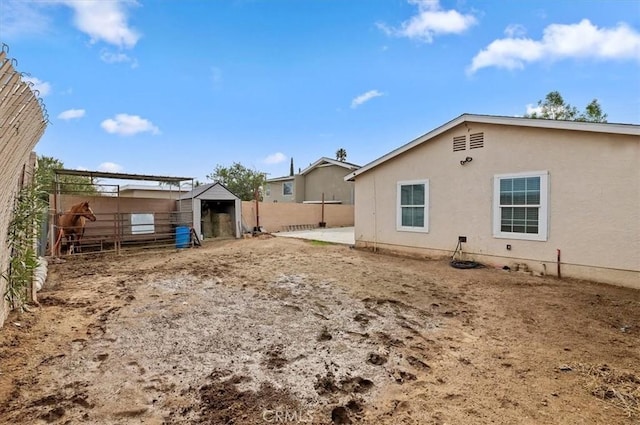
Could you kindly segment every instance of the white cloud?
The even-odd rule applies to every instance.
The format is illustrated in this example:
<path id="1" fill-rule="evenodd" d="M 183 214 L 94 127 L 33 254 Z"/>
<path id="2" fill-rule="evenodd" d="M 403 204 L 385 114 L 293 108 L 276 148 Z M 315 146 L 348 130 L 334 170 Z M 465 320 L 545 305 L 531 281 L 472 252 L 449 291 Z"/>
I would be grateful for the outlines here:
<path id="1" fill-rule="evenodd" d="M 32 2 L 27 2 L 23 0 L 2 0 L 0 3 L 0 28 L 2 28 L 2 33 L 3 37 L 11 38 L 31 34 L 42 34 L 48 31 L 50 24 L 50 18 L 38 7 Z"/>
<path id="2" fill-rule="evenodd" d="M 382 93 L 377 90 L 371 90 L 358 96 L 353 99 L 351 103 L 351 108 L 353 108 L 354 109 L 368 101 L 376 97 L 382 96 L 385 94 L 383 93 Z"/>
<path id="3" fill-rule="evenodd" d="M 134 29 L 129 26 L 128 19 L 128 7 L 137 5 L 136 0 L 58 0 L 58 2 L 70 7 L 74 12 L 74 24 L 78 29 L 91 37 L 91 43 L 102 41 L 123 48 L 130 48 L 134 47 L 141 35 Z"/>
<path id="4" fill-rule="evenodd" d="M 151 122 L 136 115 L 122 114 L 117 114 L 114 118 L 106 119 L 101 123 L 101 127 L 107 132 L 113 134 L 117 134 L 127 136 L 139 133 L 148 132 L 154 134 L 160 134 L 160 130 Z"/>
<path id="5" fill-rule="evenodd" d="M 46 82 L 34 77 L 22 76 L 22 80 L 28 84 L 29 84 L 32 90 L 37 90 L 40 97 L 44 97 L 48 95 L 51 91 L 51 87 L 50 83 Z"/>
<path id="6" fill-rule="evenodd" d="M 383 23 L 378 23 L 377 26 L 388 35 L 392 35 L 400 37 L 405 37 L 418 40 L 427 43 L 431 43 L 435 36 L 446 34 L 460 34 L 477 23 L 477 19 L 471 14 L 463 14 L 453 9 L 447 10 L 442 9 L 438 0 L 408 0 L 410 4 L 417 5 L 419 13 L 401 24 L 399 28 L 390 27 Z"/>
<path id="7" fill-rule="evenodd" d="M 80 118 L 84 116 L 86 111 L 83 109 L 71 109 L 64 111 L 58 115 L 58 118 L 63 120 L 67 120 Z"/>
<path id="8" fill-rule="evenodd" d="M 494 66 L 499 68 L 514 69 L 522 69 L 528 63 L 544 60 L 552 61 L 570 58 L 588 58 L 604 60 L 608 59 L 621 60 L 628 59 L 640 61 L 640 33 L 622 22 L 614 28 L 599 28 L 591 23 L 587 18 L 576 24 L 553 24 L 546 27 L 541 40 L 533 40 L 529 38 L 519 38 L 509 37 L 496 40 L 491 43 L 474 57 L 467 72 L 472 73 L 482 68 Z"/>
<path id="9" fill-rule="evenodd" d="M 262 162 L 266 164 L 276 164 L 281 163 L 287 160 L 288 158 L 287 156 L 280 152 L 278 152 L 267 156 Z"/>
<path id="10" fill-rule="evenodd" d="M 120 52 L 114 52 L 103 50 L 100 55 L 100 58 L 103 62 L 111 64 L 116 63 L 130 63 L 132 68 L 137 68 L 138 64 L 137 60 L 124 53 Z"/>
<path id="11" fill-rule="evenodd" d="M 123 169 L 124 168 L 120 165 L 112 162 L 104 162 L 99 165 L 98 170 L 98 171 L 107 172 L 117 173 L 122 171 Z"/>
<path id="12" fill-rule="evenodd" d="M 526 114 L 529 115 L 535 114 L 538 115 L 542 114 L 542 107 L 537 105 L 529 104 L 527 104 L 526 107 Z"/>
<path id="13" fill-rule="evenodd" d="M 526 29 L 523 25 L 517 24 L 510 24 L 505 28 L 504 32 L 506 36 L 510 38 L 519 37 L 523 37 L 526 33 Z"/>

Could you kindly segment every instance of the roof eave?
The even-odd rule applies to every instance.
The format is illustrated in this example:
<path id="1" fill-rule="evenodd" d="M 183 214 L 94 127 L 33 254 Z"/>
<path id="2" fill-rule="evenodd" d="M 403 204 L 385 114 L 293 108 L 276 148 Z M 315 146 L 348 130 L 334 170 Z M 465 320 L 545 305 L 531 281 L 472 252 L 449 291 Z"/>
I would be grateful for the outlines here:
<path id="1" fill-rule="evenodd" d="M 356 177 L 409 150 L 465 122 L 473 122 L 486 124 L 507 125 L 527 127 L 551 129 L 575 131 L 581 131 L 640 136 L 640 126 L 633 124 L 607 123 L 599 123 L 542 119 L 536 119 L 520 117 L 512 117 L 485 115 L 478 115 L 465 113 L 398 148 L 351 173 L 344 177 L 344 181 L 354 181 Z"/>

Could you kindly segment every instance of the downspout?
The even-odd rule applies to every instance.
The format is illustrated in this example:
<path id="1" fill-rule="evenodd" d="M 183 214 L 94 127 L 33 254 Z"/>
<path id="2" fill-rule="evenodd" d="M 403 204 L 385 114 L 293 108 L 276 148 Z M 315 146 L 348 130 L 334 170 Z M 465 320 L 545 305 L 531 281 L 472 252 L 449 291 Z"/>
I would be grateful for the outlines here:
<path id="1" fill-rule="evenodd" d="M 373 182 L 373 189 L 374 193 L 373 194 L 374 206 L 373 210 L 374 216 L 374 252 L 377 252 L 377 198 L 376 193 L 377 195 L 376 186 L 376 180 L 375 175 L 374 173 Z"/>

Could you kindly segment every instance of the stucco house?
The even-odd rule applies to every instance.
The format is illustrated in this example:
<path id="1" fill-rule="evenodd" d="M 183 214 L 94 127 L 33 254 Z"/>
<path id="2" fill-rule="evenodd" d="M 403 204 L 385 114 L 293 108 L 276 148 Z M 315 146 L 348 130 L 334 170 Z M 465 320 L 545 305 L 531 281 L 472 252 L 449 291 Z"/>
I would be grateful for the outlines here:
<path id="1" fill-rule="evenodd" d="M 355 238 L 357 247 L 432 257 L 452 256 L 460 237 L 467 237 L 461 248 L 467 259 L 498 267 L 525 268 L 539 274 L 568 276 L 640 288 L 640 125 L 577 122 L 463 114 L 349 174 L 344 179 L 355 182 Z"/>
<path id="2" fill-rule="evenodd" d="M 177 186 L 145 185 L 128 184 L 120 187 L 118 192 L 120 197 L 148 198 L 177 199 L 183 194 L 188 193 L 190 189 L 175 187 Z"/>
<path id="3" fill-rule="evenodd" d="M 347 174 L 359 168 L 357 165 L 328 158 L 322 157 L 296 175 L 269 179 L 267 178 L 263 202 L 272 202 L 318 203 L 322 201 L 322 194 L 324 194 L 325 203 L 348 204 L 354 204 L 353 183 L 344 179 Z"/>

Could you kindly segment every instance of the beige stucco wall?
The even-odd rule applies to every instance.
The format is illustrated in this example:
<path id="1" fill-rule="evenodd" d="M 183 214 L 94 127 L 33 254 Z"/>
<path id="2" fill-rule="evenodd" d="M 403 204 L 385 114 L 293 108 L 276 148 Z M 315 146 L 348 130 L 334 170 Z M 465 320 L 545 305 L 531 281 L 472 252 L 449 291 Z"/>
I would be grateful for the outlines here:
<path id="1" fill-rule="evenodd" d="M 268 197 L 265 192 L 264 202 L 275 202 L 279 203 L 296 202 L 296 186 L 294 177 L 292 177 L 291 180 L 286 180 L 290 182 L 292 181 L 294 182 L 294 186 L 292 195 L 283 195 L 283 186 L 285 181 L 281 181 L 269 182 L 267 184 L 270 190 Z"/>
<path id="2" fill-rule="evenodd" d="M 317 226 L 322 217 L 322 205 L 318 204 L 284 203 L 275 203 L 261 202 L 258 207 L 260 219 L 260 226 L 264 228 L 267 232 L 277 232 L 285 230 L 287 226 L 304 225 Z M 325 204 L 324 209 L 324 219 L 328 227 L 338 227 L 353 226 L 354 222 L 354 205 L 341 205 Z M 242 220 L 245 227 L 252 228 L 256 226 L 256 207 L 255 202 L 247 201 L 242 201 Z"/>
<path id="3" fill-rule="evenodd" d="M 451 255 L 456 246 L 458 236 L 467 236 L 464 252 L 476 254 L 469 257 L 497 266 L 527 263 L 535 272 L 556 275 L 556 250 L 561 249 L 563 275 L 640 288 L 640 137 L 468 123 L 469 129 L 461 125 L 357 177 L 356 183 L 355 232 L 358 247 L 374 247 L 437 256 Z M 549 171 L 549 232 L 547 241 L 528 241 L 493 238 L 493 175 L 532 171 Z M 396 185 L 398 181 L 429 179 L 429 233 L 396 231 Z M 452 152 L 452 137 L 484 131 L 484 148 Z M 460 161 L 470 155 L 474 160 L 463 166 Z"/>
<path id="4" fill-rule="evenodd" d="M 264 202 L 276 202 L 281 203 L 294 202 L 301 203 L 307 201 L 322 201 L 322 192 L 324 192 L 326 201 L 340 201 L 344 204 L 354 204 L 354 184 L 351 182 L 345 182 L 344 177 L 350 172 L 345 168 L 333 165 L 316 167 L 306 174 L 297 174 L 286 181 L 293 181 L 293 195 L 283 195 L 283 187 L 284 181 L 280 181 L 268 182 L 269 188 L 269 195 L 264 194 Z"/>
<path id="5" fill-rule="evenodd" d="M 350 172 L 345 168 L 334 165 L 320 166 L 315 168 L 305 175 L 305 184 L 304 201 L 321 201 L 323 191 L 326 201 L 340 201 L 344 204 L 353 204 L 353 190 L 354 185 L 353 182 L 345 182 L 344 177 Z"/>

